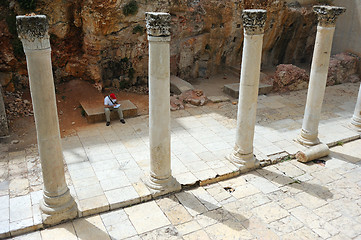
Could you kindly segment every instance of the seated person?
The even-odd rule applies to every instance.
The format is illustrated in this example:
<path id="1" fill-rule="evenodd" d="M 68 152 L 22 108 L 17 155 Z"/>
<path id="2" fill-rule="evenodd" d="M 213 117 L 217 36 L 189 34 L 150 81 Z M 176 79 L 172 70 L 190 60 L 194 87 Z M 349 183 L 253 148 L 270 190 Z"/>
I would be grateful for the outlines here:
<path id="1" fill-rule="evenodd" d="M 116 94 L 112 93 L 111 94 L 105 97 L 104 100 L 104 108 L 106 119 L 106 126 L 109 126 L 110 124 L 110 112 L 114 110 L 117 110 L 120 120 L 121 123 L 125 124 L 125 121 L 123 117 L 123 113 L 120 104 L 117 104 L 117 100 L 115 95 Z"/>

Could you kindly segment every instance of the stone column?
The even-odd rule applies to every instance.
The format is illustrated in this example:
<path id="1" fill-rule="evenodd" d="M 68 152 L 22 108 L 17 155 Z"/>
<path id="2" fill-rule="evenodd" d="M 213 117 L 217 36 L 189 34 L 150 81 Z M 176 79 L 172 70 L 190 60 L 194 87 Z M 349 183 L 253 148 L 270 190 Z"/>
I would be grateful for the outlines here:
<path id="1" fill-rule="evenodd" d="M 260 72 L 262 49 L 264 31 L 264 27 L 267 16 L 266 10 L 256 9 L 244 10 L 242 16 L 244 31 L 244 43 L 242 61 L 240 83 L 237 120 L 236 141 L 233 152 L 230 154 L 229 159 L 232 163 L 239 167 L 241 171 L 244 171 L 258 167 L 259 163 L 253 154 L 253 149 L 254 131 L 256 119 L 257 100 L 258 94 Z"/>
<path id="2" fill-rule="evenodd" d="M 317 28 L 316 40 L 314 50 L 309 83 L 306 105 L 302 128 L 301 132 L 297 139 L 297 141 L 303 145 L 307 145 L 311 146 L 319 143 L 318 134 L 318 128 L 326 84 L 333 37 L 335 29 L 335 24 L 337 17 L 345 11 L 346 8 L 330 6 L 314 6 L 314 11 L 317 14 L 319 22 Z"/>
<path id="3" fill-rule="evenodd" d="M 51 51 L 48 30 L 48 23 L 45 15 L 36 15 L 34 16 L 16 16 L 17 31 L 20 39 L 21 39 L 26 57 L 35 121 L 37 134 L 38 146 L 42 169 L 44 186 L 43 195 L 43 199 L 40 204 L 44 224 L 55 224 L 67 219 L 71 219 L 77 217 L 77 206 L 69 191 L 65 178 L 63 158 L 59 127 L 51 60 Z"/>
<path id="4" fill-rule="evenodd" d="M 8 136 L 9 134 L 7 119 L 5 107 L 3 97 L 2 91 L 2 87 L 0 83 L 0 138 Z"/>
<path id="5" fill-rule="evenodd" d="M 147 186 L 152 190 L 154 195 L 161 194 L 173 191 L 180 190 L 181 186 L 171 175 L 171 162 L 170 139 L 170 25 L 171 15 L 167 13 L 145 12 L 147 30 L 149 45 L 149 125 L 150 151 L 150 174 L 149 178 L 145 180 Z"/>
<path id="6" fill-rule="evenodd" d="M 355 110 L 353 116 L 351 120 L 351 127 L 356 130 L 360 132 L 361 132 L 361 83 L 360 86 L 357 101 L 355 108 Z"/>

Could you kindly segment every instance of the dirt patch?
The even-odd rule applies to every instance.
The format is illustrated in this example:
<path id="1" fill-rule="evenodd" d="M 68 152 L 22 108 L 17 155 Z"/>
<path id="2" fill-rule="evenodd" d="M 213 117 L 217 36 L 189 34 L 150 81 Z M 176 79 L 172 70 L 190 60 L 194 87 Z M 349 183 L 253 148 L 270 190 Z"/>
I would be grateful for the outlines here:
<path id="1" fill-rule="evenodd" d="M 88 82 L 80 80 L 74 80 L 57 85 L 56 89 L 57 111 L 58 109 L 59 124 L 61 137 L 64 137 L 73 134 L 75 129 L 81 127 L 88 125 L 86 119 L 82 114 L 82 110 L 79 103 L 80 100 L 87 100 L 91 99 L 95 102 L 101 101 L 110 92 L 99 92 L 93 85 Z M 17 151 L 22 150 L 37 142 L 34 116 L 27 116 L 25 117 L 21 117 L 11 120 L 9 124 L 10 136 L 6 138 L 0 139 L 0 143 L 8 146 L 7 151 Z M 119 100 L 129 100 L 138 107 L 138 114 L 141 115 L 148 114 L 148 95 L 143 95 L 129 92 L 119 91 L 114 91 L 114 92 Z M 31 102 L 31 98 L 29 90 L 23 92 L 22 99 L 25 99 Z"/>

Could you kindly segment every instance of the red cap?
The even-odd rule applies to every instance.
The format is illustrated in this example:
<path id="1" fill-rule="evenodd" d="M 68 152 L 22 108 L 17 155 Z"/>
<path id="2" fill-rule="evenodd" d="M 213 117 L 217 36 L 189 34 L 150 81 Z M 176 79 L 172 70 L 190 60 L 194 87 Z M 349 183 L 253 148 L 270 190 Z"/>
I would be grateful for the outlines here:
<path id="1" fill-rule="evenodd" d="M 112 99 L 116 99 L 116 97 L 114 93 L 111 93 L 110 96 Z"/>

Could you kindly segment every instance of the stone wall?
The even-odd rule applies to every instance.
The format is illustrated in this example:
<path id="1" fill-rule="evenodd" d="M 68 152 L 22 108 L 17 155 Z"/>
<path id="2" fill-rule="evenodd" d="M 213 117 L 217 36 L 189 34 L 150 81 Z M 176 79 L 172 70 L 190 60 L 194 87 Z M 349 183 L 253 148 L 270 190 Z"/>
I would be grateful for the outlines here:
<path id="1" fill-rule="evenodd" d="M 352 52 L 361 57 L 361 0 L 346 0 L 348 1 L 340 0 L 334 0 L 333 3 L 334 5 L 346 7 L 346 12 L 340 16 L 337 22 L 333 43 L 332 53 L 335 54 L 346 51 Z M 358 72 L 361 74 L 361 65 Z"/>
<path id="2" fill-rule="evenodd" d="M 148 61 L 148 43 L 146 37 L 144 15 L 145 11 L 163 11 L 171 13 L 172 19 L 171 62 L 171 73 L 187 80 L 199 77 L 206 77 L 215 73 L 226 66 L 236 66 L 240 64 L 243 44 L 243 31 L 241 19 L 242 8 L 260 6 L 268 10 L 263 49 L 263 66 L 284 63 L 309 63 L 312 56 L 317 21 L 312 11 L 311 6 L 274 0 L 263 1 L 257 0 L 240 1 L 236 0 L 159 0 L 155 1 L 145 0 L 38 0 L 35 10 L 25 10 L 19 6 L 16 0 L 3 0 L 0 6 L 0 26 L 3 30 L 0 34 L 0 42 L 3 47 L 0 51 L 0 72 L 6 73 L 3 81 L 11 79 L 5 86 L 5 90 L 12 91 L 16 88 L 27 87 L 27 75 L 25 58 L 21 51 L 14 27 L 12 22 L 16 15 L 32 12 L 48 15 L 50 26 L 53 68 L 56 82 L 65 81 L 74 78 L 80 78 L 94 82 L 100 87 L 113 86 L 127 86 L 133 83 L 143 83 L 147 81 Z"/>

